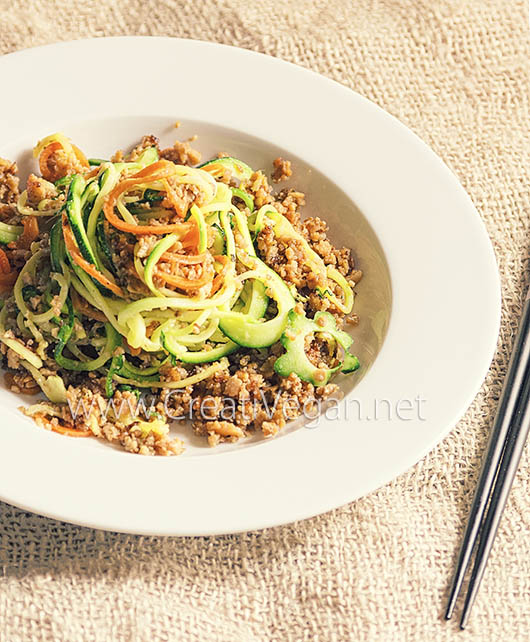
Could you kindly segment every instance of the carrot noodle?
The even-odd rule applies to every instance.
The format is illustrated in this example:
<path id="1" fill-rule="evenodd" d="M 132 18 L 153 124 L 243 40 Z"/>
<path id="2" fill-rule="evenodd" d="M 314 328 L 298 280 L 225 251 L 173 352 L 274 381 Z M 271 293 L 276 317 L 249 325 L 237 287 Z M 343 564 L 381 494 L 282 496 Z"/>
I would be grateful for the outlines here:
<path id="1" fill-rule="evenodd" d="M 59 434 L 72 437 L 88 437 L 93 436 L 92 430 L 81 430 L 70 428 L 65 426 L 50 424 L 51 430 Z M 39 415 L 34 416 L 41 419 L 41 421 L 48 421 L 45 416 Z"/>
<path id="2" fill-rule="evenodd" d="M 111 281 L 105 276 L 93 265 L 86 260 L 80 253 L 76 245 L 72 230 L 67 222 L 66 216 L 63 213 L 63 219 L 62 223 L 64 240 L 66 248 L 74 261 L 80 268 L 90 276 L 98 281 L 102 285 L 118 296 L 123 298 L 123 293 L 117 284 Z"/>
<path id="3" fill-rule="evenodd" d="M 202 287 L 212 280 L 213 276 L 213 270 L 204 268 L 202 276 L 196 279 L 191 279 L 178 275 L 170 274 L 157 268 L 155 271 L 156 276 L 160 279 L 171 285 L 180 289 L 194 289 Z"/>
<path id="4" fill-rule="evenodd" d="M 10 292 L 18 277 L 18 273 L 14 271 L 9 274 L 0 274 L 0 292 Z"/>
<path id="5" fill-rule="evenodd" d="M 5 275 L 9 274 L 11 272 L 11 268 L 8 257 L 3 249 L 0 249 L 0 271 Z"/>
<path id="6" fill-rule="evenodd" d="M 16 281 L 18 277 L 18 273 L 12 270 L 8 257 L 4 250 L 0 248 L 0 292 L 9 292 Z"/>
<path id="7" fill-rule="evenodd" d="M 22 233 L 14 244 L 17 249 L 28 249 L 33 241 L 39 236 L 39 230 L 38 221 L 36 216 L 25 216 L 22 221 L 24 228 Z"/>
<path id="8" fill-rule="evenodd" d="M 94 177 L 99 173 L 100 169 L 99 167 L 95 167 L 95 168 L 88 171 L 87 172 L 82 174 L 83 178 L 86 180 L 87 180 Z"/>
<path id="9" fill-rule="evenodd" d="M 137 235 L 148 234 L 153 234 L 182 233 L 183 235 L 191 230 L 195 227 L 192 223 L 185 222 L 165 225 L 135 225 L 126 222 L 115 215 L 114 208 L 117 200 L 119 196 L 137 185 L 161 181 L 176 174 L 175 165 L 168 161 L 160 160 L 144 168 L 132 176 L 121 181 L 109 194 L 104 205 L 104 214 L 109 223 L 118 229 Z"/>
<path id="10" fill-rule="evenodd" d="M 68 152 L 60 141 L 52 141 L 42 151 L 39 157 L 39 168 L 42 175 L 45 179 L 53 182 L 63 178 L 64 174 L 59 167 L 50 167 L 50 160 L 53 154 L 62 149 L 68 156 Z M 89 165 L 88 161 L 82 151 L 77 146 L 73 145 L 71 147 L 70 154 L 73 153 L 78 163 L 83 167 L 88 169 Z"/>
<path id="11" fill-rule="evenodd" d="M 39 168 L 43 178 L 52 182 L 58 180 L 62 177 L 57 169 L 53 169 L 49 167 L 49 161 L 52 154 L 63 148 L 60 142 L 52 142 L 43 149 L 39 158 Z"/>

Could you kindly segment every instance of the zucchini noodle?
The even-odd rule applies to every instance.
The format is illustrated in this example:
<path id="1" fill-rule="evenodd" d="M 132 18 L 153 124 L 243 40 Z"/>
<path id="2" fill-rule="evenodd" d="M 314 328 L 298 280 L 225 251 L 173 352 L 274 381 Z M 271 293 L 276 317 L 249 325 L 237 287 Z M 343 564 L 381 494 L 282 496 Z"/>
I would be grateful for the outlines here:
<path id="1" fill-rule="evenodd" d="M 190 386 L 203 380 L 222 370 L 227 369 L 228 365 L 228 360 L 223 358 L 196 374 L 190 376 L 177 381 L 139 382 L 133 379 L 129 379 L 119 376 L 114 377 L 117 382 L 139 387 L 176 389 L 183 388 Z"/>
<path id="2" fill-rule="evenodd" d="M 21 363 L 31 374 L 39 386 L 51 402 L 58 403 L 66 403 L 67 399 L 66 390 L 64 382 L 60 376 L 56 375 L 50 375 L 46 377 L 41 374 L 40 369 L 28 362 L 23 360 Z"/>
<path id="3" fill-rule="evenodd" d="M 140 210 L 134 213 L 141 221 L 152 219 L 168 217 L 169 214 L 167 209 L 159 208 L 152 208 L 148 210 Z"/>
<path id="4" fill-rule="evenodd" d="M 160 342 L 162 332 L 169 333 L 174 337 L 182 337 L 190 335 L 194 332 L 196 328 L 201 328 L 202 326 L 212 313 L 212 309 L 206 309 L 201 312 L 193 312 L 193 318 L 189 322 L 189 313 L 180 314 L 177 316 L 173 315 L 161 323 L 154 331 L 151 336 L 152 342 Z M 178 322 L 185 323 L 184 327 L 176 328 Z M 160 314 L 164 311 L 157 311 Z"/>
<path id="5" fill-rule="evenodd" d="M 112 302 L 104 297 L 95 286 L 88 276 L 79 268 L 75 265 L 74 272 L 77 278 L 72 275 L 72 284 L 75 290 L 94 307 L 101 311 L 112 325 L 120 334 L 125 335 L 126 329 L 118 321 L 112 309 Z"/>
<path id="6" fill-rule="evenodd" d="M 297 238 L 304 251 L 305 263 L 319 274 L 327 285 L 319 289 L 320 294 L 331 300 L 338 309 L 345 314 L 349 314 L 353 307 L 354 299 L 353 290 L 344 277 L 334 268 L 325 265 L 323 260 L 309 245 L 306 239 L 294 229 L 290 222 L 284 217 L 271 205 L 264 205 L 258 212 L 255 219 L 254 228 L 255 233 L 259 233 L 265 224 L 267 216 L 271 221 L 275 235 L 281 238 Z M 342 302 L 332 291 L 328 280 L 330 280 L 339 285 L 343 294 Z"/>
<path id="7" fill-rule="evenodd" d="M 46 254 L 44 250 L 40 250 L 34 254 L 21 271 L 13 289 L 13 292 L 17 306 L 24 316 L 38 325 L 49 320 L 56 316 L 56 309 L 61 310 L 65 303 L 68 293 L 70 284 L 69 279 L 62 274 L 52 272 L 49 276 L 59 284 L 60 290 L 56 298 L 56 303 L 45 312 L 38 314 L 33 313 L 26 305 L 22 291 L 24 286 L 25 280 L 28 275 L 33 281 L 35 278 L 35 271 L 38 263 L 43 259 Z"/>
<path id="8" fill-rule="evenodd" d="M 180 344 L 187 345 L 192 345 L 201 343 L 209 339 L 216 331 L 218 327 L 219 323 L 219 319 L 211 319 L 208 326 L 206 326 L 204 330 L 196 334 L 183 334 L 178 336 L 178 340 Z"/>
<path id="9" fill-rule="evenodd" d="M 104 163 L 101 167 L 100 171 L 103 170 L 101 175 L 102 183 L 98 194 L 95 200 L 87 222 L 87 236 L 92 243 L 94 242 L 97 222 L 103 208 L 103 204 L 106 197 L 116 184 L 119 178 L 120 172 L 116 170 L 112 164 L 108 163 Z"/>
<path id="10" fill-rule="evenodd" d="M 194 310 L 202 310 L 217 307 L 229 300 L 233 295 L 236 289 L 235 281 L 231 281 L 225 285 L 224 290 L 218 295 L 211 299 L 192 299 L 187 297 L 173 298 L 148 297 L 132 303 L 124 307 L 118 316 L 118 323 L 125 324 L 132 317 L 136 314 L 161 308 L 165 309 L 169 308 L 177 310 L 181 309 Z"/>
<path id="11" fill-rule="evenodd" d="M 19 312 L 16 318 L 16 322 L 19 329 L 24 336 L 30 336 L 31 333 L 28 330 L 26 325 L 25 324 L 25 318 L 22 312 Z"/>
<path id="12" fill-rule="evenodd" d="M 127 326 L 128 330 L 126 334 L 127 341 L 130 346 L 136 349 L 140 348 L 148 352 L 157 352 L 161 350 L 161 344 L 150 340 L 146 335 L 147 330 L 145 322 L 141 314 L 136 314 L 128 319 Z"/>
<path id="13" fill-rule="evenodd" d="M 123 220 L 132 225 L 136 225 L 136 221 L 133 215 L 131 214 L 123 201 L 123 196 L 121 196 L 117 199 L 116 204 L 117 208 L 122 216 Z"/>
<path id="14" fill-rule="evenodd" d="M 144 269 L 143 280 L 144 282 L 155 295 L 159 296 L 163 296 L 154 285 L 153 280 L 153 272 L 156 265 L 164 253 L 174 246 L 175 243 L 178 239 L 177 235 L 173 234 L 169 234 L 158 242 L 152 250 L 148 260 Z"/>
<path id="15" fill-rule="evenodd" d="M 57 142 L 61 144 L 66 153 L 72 154 L 74 150 L 72 145 L 69 139 L 61 132 L 58 132 L 45 137 L 36 143 L 38 144 L 33 148 L 33 157 L 36 158 L 41 154 L 45 147 L 46 147 L 52 143 Z"/>
<path id="16" fill-rule="evenodd" d="M 348 314 L 352 310 L 354 302 L 354 296 L 352 288 L 351 288 L 343 275 L 337 270 L 331 266 L 327 266 L 327 277 L 339 285 L 343 293 L 343 301 L 341 301 L 334 295 L 328 296 L 343 313 Z"/>
<path id="17" fill-rule="evenodd" d="M 25 324 L 37 342 L 37 349 L 36 351 L 39 357 L 44 360 L 46 359 L 46 349 L 49 345 L 38 328 L 36 326 L 30 319 L 26 319 Z"/>
<path id="18" fill-rule="evenodd" d="M 28 195 L 27 190 L 23 190 L 17 200 L 16 205 L 18 213 L 24 216 L 53 216 L 61 209 L 64 203 L 62 200 L 48 199 L 44 199 L 39 202 L 37 209 L 35 209 L 27 205 Z"/>
<path id="19" fill-rule="evenodd" d="M 7 315 L 7 308 L 5 305 L 0 312 L 0 340 L 22 358 L 38 369 L 42 368 L 43 363 L 40 357 L 15 338 L 6 337 L 6 330 L 5 326 Z"/>

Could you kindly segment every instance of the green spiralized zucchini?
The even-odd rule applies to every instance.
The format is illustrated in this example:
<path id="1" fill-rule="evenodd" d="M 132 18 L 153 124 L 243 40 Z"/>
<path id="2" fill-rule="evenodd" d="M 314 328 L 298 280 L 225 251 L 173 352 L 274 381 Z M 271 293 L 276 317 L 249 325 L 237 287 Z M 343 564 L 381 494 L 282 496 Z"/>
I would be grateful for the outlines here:
<path id="1" fill-rule="evenodd" d="M 148 380 L 154 376 L 158 376 L 160 368 L 166 361 L 165 359 L 158 364 L 157 365 L 140 368 L 129 362 L 124 358 L 124 359 L 119 371 L 120 375 L 132 377 L 134 376 L 139 377 L 139 380 Z"/>
<path id="2" fill-rule="evenodd" d="M 98 181 L 93 180 L 87 184 L 85 188 L 81 197 L 81 205 L 83 225 L 86 226 L 90 212 L 92 208 L 94 202 L 99 192 L 99 185 Z"/>
<path id="3" fill-rule="evenodd" d="M 277 313 L 275 317 L 267 321 L 260 321 L 252 318 L 247 314 L 240 312 L 232 312 L 222 313 L 219 326 L 225 335 L 240 345 L 249 348 L 260 348 L 267 347 L 278 341 L 285 328 L 289 311 L 294 308 L 296 303 L 288 287 L 276 273 L 258 259 L 253 259 L 258 262 L 256 269 L 246 272 L 246 278 L 251 278 L 260 281 L 277 304 Z"/>
<path id="4" fill-rule="evenodd" d="M 119 372 L 123 365 L 124 357 L 123 355 L 117 355 L 112 357 L 111 364 L 107 373 L 105 381 L 105 393 L 108 398 L 112 397 L 114 392 L 113 379 L 115 374 Z"/>
<path id="5" fill-rule="evenodd" d="M 178 389 L 193 385 L 213 375 L 214 373 L 228 368 L 228 361 L 223 358 L 200 371 L 194 374 L 177 381 L 138 381 L 115 375 L 115 379 L 118 383 L 147 388 L 157 388 Z"/>
<path id="6" fill-rule="evenodd" d="M 102 217 L 99 217 L 96 226 L 96 235 L 98 252 L 106 266 L 113 275 L 116 276 L 117 272 L 110 247 L 105 229 L 105 223 Z"/>
<path id="7" fill-rule="evenodd" d="M 145 149 L 141 153 L 135 161 L 130 161 L 131 164 L 143 168 L 148 166 L 159 160 L 159 155 L 158 151 L 156 147 L 152 146 Z"/>
<path id="8" fill-rule="evenodd" d="M 245 205 L 251 213 L 254 211 L 254 200 L 250 194 L 243 190 L 235 187 L 231 187 L 231 189 L 233 196 L 238 198 L 243 201 Z"/>
<path id="9" fill-rule="evenodd" d="M 199 237 L 197 249 L 197 253 L 201 254 L 205 252 L 207 248 L 207 243 L 208 237 L 207 228 L 204 216 L 200 209 L 196 205 L 192 205 L 190 212 L 190 218 L 194 220 L 197 225 Z"/>
<path id="10" fill-rule="evenodd" d="M 150 290 L 157 296 L 163 297 L 163 294 L 154 286 L 153 279 L 154 269 L 157 263 L 164 253 L 170 249 L 175 244 L 178 239 L 177 234 L 168 234 L 159 241 L 157 243 L 147 258 L 144 269 L 144 281 Z"/>
<path id="11" fill-rule="evenodd" d="M 62 265 L 64 262 L 66 257 L 66 253 L 64 241 L 62 233 L 62 223 L 60 219 L 55 222 L 50 231 L 50 260 L 52 268 L 55 272 L 62 272 Z"/>
<path id="12" fill-rule="evenodd" d="M 21 363 L 31 374 L 47 398 L 53 403 L 67 403 L 67 391 L 63 379 L 58 375 L 43 376 L 38 368 L 37 368 L 30 363 L 22 359 Z"/>
<path id="13" fill-rule="evenodd" d="M 74 175 L 72 173 L 61 178 L 54 182 L 55 186 L 61 189 L 66 189 L 70 184 L 72 180 Z"/>
<path id="14" fill-rule="evenodd" d="M 252 176 L 253 172 L 252 168 L 242 161 L 233 157 L 222 157 L 207 161 L 199 165 L 198 168 L 210 172 L 214 175 L 221 175 L 226 169 L 230 171 L 234 177 L 242 181 L 246 181 Z"/>
<path id="15" fill-rule="evenodd" d="M 42 368 L 43 363 L 40 357 L 34 352 L 28 348 L 20 341 L 18 339 L 5 336 L 6 332 L 5 324 L 6 322 L 8 311 L 7 307 L 4 305 L 0 312 L 0 341 L 13 350 L 19 357 L 28 362 L 33 366 L 38 369 Z"/>
<path id="16" fill-rule="evenodd" d="M 87 235 L 83 218 L 83 204 L 82 197 L 86 186 L 86 182 L 81 175 L 74 175 L 68 191 L 65 211 L 71 228 L 80 251 L 83 257 L 99 269 L 99 263 L 96 258 L 93 251 Z"/>
<path id="17" fill-rule="evenodd" d="M 238 251 L 238 259 L 250 269 L 239 278 L 254 279 L 260 282 L 264 290 L 275 300 L 277 307 L 277 313 L 275 317 L 267 321 L 261 321 L 251 317 L 243 312 L 236 312 L 232 311 L 221 314 L 219 326 L 223 333 L 233 341 L 244 347 L 255 348 L 267 347 L 278 341 L 282 334 L 287 323 L 287 315 L 296 303 L 289 288 L 278 274 L 256 256 L 245 217 L 241 212 L 236 211 L 234 215 L 244 246 L 243 251 Z"/>
<path id="18" fill-rule="evenodd" d="M 40 313 L 36 313 L 30 310 L 26 304 L 26 299 L 24 295 L 24 283 L 28 280 L 34 281 L 39 264 L 46 256 L 45 250 L 38 250 L 27 262 L 21 271 L 13 288 L 13 295 L 17 306 L 20 311 L 29 322 L 40 324 L 49 321 L 56 316 L 55 308 L 62 309 L 68 295 L 69 287 L 69 279 L 60 272 L 50 273 L 50 278 L 58 283 L 60 289 L 55 306 L 50 306 L 47 311 Z M 35 286 L 30 286 L 38 293 Z M 41 339 L 41 337 L 35 337 Z"/>
<path id="19" fill-rule="evenodd" d="M 339 285 L 343 294 L 341 301 L 328 286 L 316 289 L 320 295 L 329 299 L 343 314 L 349 314 L 353 308 L 354 300 L 353 290 L 344 277 L 335 268 L 325 265 L 321 257 L 312 249 L 307 241 L 299 232 L 295 230 L 291 223 L 271 205 L 267 204 L 258 211 L 255 218 L 253 227 L 255 238 L 261 232 L 267 219 L 272 223 L 273 231 L 278 238 L 289 238 L 296 239 L 303 248 L 306 262 L 310 267 L 326 281 L 330 280 Z"/>
<path id="20" fill-rule="evenodd" d="M 82 256 L 93 265 L 106 277 L 112 280 L 114 276 L 104 264 L 108 259 L 97 238 L 97 226 L 105 198 L 118 180 L 119 174 L 113 169 L 104 165 L 98 180 L 93 180 L 87 184 L 80 175 L 74 175 L 68 189 L 65 211 L 71 228 Z M 93 280 L 96 287 L 105 295 L 111 295 L 109 291 L 96 280 Z M 113 266 L 111 261 L 109 268 Z"/>
<path id="21" fill-rule="evenodd" d="M 316 386 L 322 386 L 327 384 L 334 373 L 338 371 L 350 373 L 359 368 L 359 360 L 348 351 L 354 339 L 347 334 L 337 328 L 335 319 L 329 312 L 321 311 L 316 313 L 314 319 L 309 319 L 304 315 L 291 310 L 288 317 L 288 325 L 281 338 L 281 342 L 286 352 L 275 361 L 274 368 L 277 374 L 286 377 L 293 373 Z M 321 368 L 311 362 L 305 351 L 305 339 L 319 333 L 324 333 L 332 338 L 343 348 L 344 358 L 334 367 Z"/>
<path id="22" fill-rule="evenodd" d="M 111 162 L 109 161 L 104 159 L 96 158 L 87 158 L 88 162 L 91 167 L 98 166 L 102 165 L 104 163 Z"/>
<path id="23" fill-rule="evenodd" d="M 69 370 L 90 372 L 101 368 L 112 358 L 114 350 L 121 344 L 121 336 L 114 329 L 110 323 L 105 323 L 105 328 L 107 339 L 105 347 L 97 358 L 86 361 L 75 360 L 65 357 L 63 354 L 64 349 L 68 347 L 68 343 L 71 337 L 75 321 L 73 306 L 71 300 L 67 298 L 68 314 L 68 318 L 61 327 L 58 334 L 54 355 L 55 360 L 60 367 Z"/>
<path id="24" fill-rule="evenodd" d="M 23 231 L 23 226 L 11 225 L 1 222 L 0 223 L 0 244 L 7 244 L 16 241 Z"/>
<path id="25" fill-rule="evenodd" d="M 99 218 L 103 208 L 104 200 L 117 183 L 121 173 L 116 169 L 115 165 L 109 164 L 105 164 L 101 167 L 98 180 L 99 192 L 94 202 L 88 217 L 87 226 L 87 236 L 91 244 L 95 247 L 96 229 Z"/>
<path id="26" fill-rule="evenodd" d="M 170 335 L 166 335 L 162 332 L 162 343 L 165 351 L 184 363 L 195 364 L 212 362 L 229 355 L 237 350 L 240 346 L 235 342 L 228 340 L 223 343 L 209 344 L 203 349 L 195 351 L 187 350 Z"/>

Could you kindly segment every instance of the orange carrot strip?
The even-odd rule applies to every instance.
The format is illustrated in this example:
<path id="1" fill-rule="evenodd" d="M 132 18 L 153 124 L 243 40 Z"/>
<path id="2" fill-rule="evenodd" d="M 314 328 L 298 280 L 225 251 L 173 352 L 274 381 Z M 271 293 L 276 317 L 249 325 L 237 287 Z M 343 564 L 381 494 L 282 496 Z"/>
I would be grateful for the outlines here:
<path id="1" fill-rule="evenodd" d="M 194 239 L 188 239 L 190 240 L 186 240 L 180 241 L 182 249 L 192 248 L 197 246 L 197 241 Z"/>
<path id="2" fill-rule="evenodd" d="M 129 178 L 137 179 L 151 178 L 152 181 L 161 180 L 168 178 L 176 173 L 176 168 L 173 162 L 162 159 L 145 167 Z M 160 177 L 156 178 L 152 178 L 155 174 L 160 174 Z"/>
<path id="3" fill-rule="evenodd" d="M 97 175 L 100 169 L 99 167 L 95 167 L 95 168 L 82 174 L 82 177 L 86 180 L 87 180 Z"/>
<path id="4" fill-rule="evenodd" d="M 76 245 L 72 230 L 66 221 L 66 218 L 63 214 L 63 220 L 62 224 L 63 228 L 63 235 L 66 248 L 74 261 L 80 268 L 96 280 L 102 285 L 118 296 L 122 298 L 124 297 L 123 293 L 119 286 L 111 281 L 100 272 L 97 268 L 82 257 Z"/>
<path id="5" fill-rule="evenodd" d="M 11 268 L 8 257 L 3 249 L 0 249 L 0 269 L 1 273 L 8 275 L 11 271 Z"/>
<path id="6" fill-rule="evenodd" d="M 0 292 L 10 292 L 12 288 L 18 277 L 18 273 L 15 271 L 10 272 L 12 273 L 6 274 L 0 274 Z"/>
<path id="7" fill-rule="evenodd" d="M 139 184 L 163 180 L 171 176 L 175 173 L 174 164 L 168 161 L 161 160 L 152 164 L 141 170 L 132 176 L 123 180 L 111 191 L 106 200 L 104 206 L 104 214 L 109 223 L 118 229 L 137 235 L 146 234 L 152 234 L 183 233 L 187 232 L 195 226 L 191 223 L 179 223 L 164 225 L 134 225 L 126 222 L 115 215 L 114 209 L 118 196 Z"/>
<path id="8" fill-rule="evenodd" d="M 84 431 L 66 427 L 59 425 L 53 425 L 52 423 L 51 427 L 52 431 L 60 434 L 72 437 L 86 437 L 93 436 L 92 431 L 88 430 L 84 430 Z"/>
<path id="9" fill-rule="evenodd" d="M 0 284 L 5 285 L 10 285 L 14 284 L 14 283 L 18 277 L 18 273 L 14 271 L 7 274 L 4 273 L 0 274 Z"/>
<path id="10" fill-rule="evenodd" d="M 39 158 L 39 167 L 43 178 L 53 182 L 58 180 L 64 176 L 63 172 L 57 167 L 50 167 L 49 162 L 52 154 L 63 148 L 62 144 L 58 141 L 54 141 L 46 146 L 42 151 Z M 81 166 L 88 169 L 89 165 L 88 161 L 82 151 L 77 146 L 71 145 L 76 159 Z"/>
<path id="11" fill-rule="evenodd" d="M 191 243 L 191 247 L 198 249 L 199 244 L 200 240 L 199 229 L 198 223 L 195 224 L 183 238 L 181 244 L 183 248 L 186 247 L 186 243 Z"/>
<path id="12" fill-rule="evenodd" d="M 48 163 L 50 158 L 52 154 L 62 148 L 62 144 L 56 141 L 51 143 L 44 148 L 41 153 L 39 159 L 39 165 L 40 171 L 42 175 L 45 179 L 53 182 L 62 178 L 56 168 L 55 171 L 49 167 Z"/>
<path id="13" fill-rule="evenodd" d="M 213 277 L 213 271 L 205 269 L 203 275 L 196 279 L 189 279 L 182 276 L 169 274 L 157 268 L 155 271 L 156 276 L 170 285 L 183 289 L 193 289 L 201 287 L 207 284 Z"/>
<path id="14" fill-rule="evenodd" d="M 37 217 L 33 216 L 25 216 L 22 221 L 24 229 L 21 235 L 20 235 L 15 243 L 15 247 L 18 249 L 28 249 L 33 241 L 38 237 L 39 233 L 39 228 L 38 224 Z"/>

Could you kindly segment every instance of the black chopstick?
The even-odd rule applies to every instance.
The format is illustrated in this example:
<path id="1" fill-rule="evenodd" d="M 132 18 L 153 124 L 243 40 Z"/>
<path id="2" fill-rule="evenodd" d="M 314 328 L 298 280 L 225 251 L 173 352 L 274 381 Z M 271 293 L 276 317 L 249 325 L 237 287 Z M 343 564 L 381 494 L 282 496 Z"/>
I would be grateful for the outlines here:
<path id="1" fill-rule="evenodd" d="M 485 511 L 492 493 L 494 482 L 496 487 L 498 482 L 500 486 L 496 496 L 503 492 L 504 500 L 497 518 L 497 525 L 515 474 L 519 460 L 515 464 L 515 468 L 512 473 L 513 467 L 508 459 L 503 459 L 506 469 L 510 469 L 511 478 L 507 472 L 503 478 L 496 481 L 504 451 L 511 434 L 514 440 L 518 433 L 524 433 L 524 421 L 513 421 L 522 415 L 522 407 L 519 402 L 524 401 L 522 391 L 525 381 L 528 376 L 528 366 L 530 362 L 530 289 L 523 308 L 520 323 L 492 430 L 489 439 L 470 513 L 450 591 L 445 617 L 451 618 L 477 538 L 480 532 Z M 496 532 L 496 527 L 492 532 L 490 528 L 491 542 L 487 537 L 481 541 L 489 541 L 488 547 L 484 544 L 481 550 L 481 560 L 477 555 L 473 584 L 470 583 L 470 594 L 466 602 L 464 617 L 462 618 L 461 627 L 465 626 L 484 571 L 490 549 Z M 514 449 L 511 458 L 516 454 Z M 503 486 L 507 489 L 504 495 Z M 489 521 L 493 520 L 492 512 Z"/>
<path id="2" fill-rule="evenodd" d="M 461 618 L 460 628 L 465 628 L 485 570 L 487 562 L 500 521 L 523 451 L 530 428 L 530 370 L 527 370 L 525 385 L 514 422 L 513 428 L 509 434 L 487 513 L 480 534 L 480 539 Z"/>

